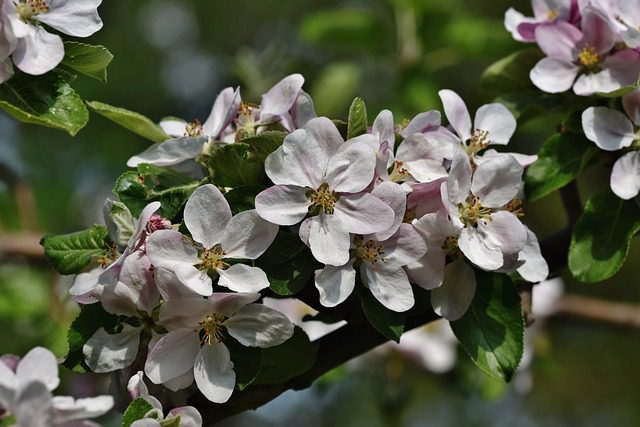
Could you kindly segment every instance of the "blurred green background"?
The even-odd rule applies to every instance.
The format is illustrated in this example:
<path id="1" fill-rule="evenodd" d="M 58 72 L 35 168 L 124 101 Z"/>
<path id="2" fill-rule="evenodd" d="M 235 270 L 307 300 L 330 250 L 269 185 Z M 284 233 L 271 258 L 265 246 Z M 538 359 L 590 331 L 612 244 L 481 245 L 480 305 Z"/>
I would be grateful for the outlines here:
<path id="1" fill-rule="evenodd" d="M 495 96 L 482 90 L 479 77 L 489 64 L 523 46 L 511 40 L 502 23 L 504 11 L 511 6 L 530 15 L 529 1 L 483 0 L 262 0 L 208 1 L 144 0 L 133 2 L 106 2 L 99 9 L 106 27 L 87 41 L 107 46 L 115 56 L 106 86 L 81 77 L 73 85 L 86 100 L 98 100 L 140 112 L 157 121 L 165 116 L 205 119 L 219 90 L 230 85 L 240 85 L 243 99 L 259 103 L 260 95 L 288 73 L 299 72 L 306 77 L 305 89 L 313 96 L 317 114 L 344 119 L 354 95 L 365 99 L 371 119 L 383 108 L 392 109 L 397 123 L 423 111 L 442 108 L 436 92 L 447 87 L 460 93 L 472 111 Z M 531 370 L 533 385 L 526 393 L 494 383 L 462 357 L 447 375 L 430 374 L 398 355 L 368 359 L 353 371 L 337 370 L 307 392 L 286 396 L 260 413 L 228 424 L 279 425 L 309 414 L 308 425 L 374 426 L 383 425 L 627 426 L 640 425 L 640 334 L 637 330 L 557 318 L 550 321 L 546 333 L 535 339 L 537 351 Z M 71 279 L 57 276 L 37 255 L 29 256 L 40 234 L 71 232 L 101 221 L 100 211 L 116 177 L 126 169 L 126 160 L 149 143 L 96 115 L 75 138 L 53 130 L 18 123 L 0 113 L 0 240 L 25 246 L 0 254 L 0 352 L 22 354 L 35 345 L 46 345 L 62 357 L 66 351 L 65 330 L 76 310 L 65 294 Z M 569 292 L 631 303 L 640 303 L 637 259 L 640 252 L 637 241 L 622 272 L 605 283 L 587 286 L 574 283 L 564 274 Z M 542 238 L 564 227 L 567 221 L 557 193 L 526 207 L 528 223 Z M 533 153 L 556 128 L 558 117 L 545 117 L 520 126 L 512 142 L 513 151 Z M 579 182 L 583 198 L 608 186 L 608 170 L 596 165 Z M 68 385 L 75 391 L 91 393 L 94 377 Z"/>

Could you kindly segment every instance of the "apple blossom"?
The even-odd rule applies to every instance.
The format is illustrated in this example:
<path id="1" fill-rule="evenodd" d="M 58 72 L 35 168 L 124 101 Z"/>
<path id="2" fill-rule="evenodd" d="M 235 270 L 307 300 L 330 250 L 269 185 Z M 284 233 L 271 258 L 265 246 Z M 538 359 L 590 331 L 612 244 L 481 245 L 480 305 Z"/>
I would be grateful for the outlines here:
<path id="1" fill-rule="evenodd" d="M 527 17 L 513 8 L 509 8 L 505 14 L 504 24 L 506 29 L 510 32 L 515 40 L 525 42 L 535 42 L 535 31 L 537 27 L 544 25 L 548 25 L 563 21 L 573 23 L 578 22 L 580 18 L 577 0 L 531 0 L 534 17 Z"/>
<path id="2" fill-rule="evenodd" d="M 265 348 L 281 344 L 293 335 L 293 325 L 283 314 L 260 304 L 253 304 L 261 295 L 256 293 L 215 293 L 206 299 L 197 298 L 174 299 L 164 303 L 160 308 L 159 321 L 169 332 L 154 343 L 148 355 L 145 366 L 145 372 L 151 381 L 157 384 L 164 384 L 177 378 L 186 377 L 185 386 L 189 385 L 194 379 L 199 390 L 210 400 L 217 403 L 226 402 L 232 394 L 236 379 L 228 347 L 223 343 L 230 335 L 245 346 Z"/>

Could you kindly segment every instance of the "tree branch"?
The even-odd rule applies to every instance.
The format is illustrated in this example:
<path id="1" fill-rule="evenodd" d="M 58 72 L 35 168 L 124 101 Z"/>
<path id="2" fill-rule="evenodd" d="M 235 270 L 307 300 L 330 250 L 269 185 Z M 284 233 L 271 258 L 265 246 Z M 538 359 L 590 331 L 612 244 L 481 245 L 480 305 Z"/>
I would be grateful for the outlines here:
<path id="1" fill-rule="evenodd" d="M 627 327 L 640 328 L 640 305 L 608 301 L 585 296 L 566 294 L 558 301 L 554 315 L 559 316 L 567 316 L 590 321 L 603 322 L 610 324 Z"/>
<path id="2" fill-rule="evenodd" d="M 40 259 L 44 257 L 44 251 L 40 243 L 41 236 L 39 233 L 25 232 L 20 232 L 16 233 L 9 233 L 0 235 L 0 257 L 11 256 L 19 256 L 36 259 Z"/>

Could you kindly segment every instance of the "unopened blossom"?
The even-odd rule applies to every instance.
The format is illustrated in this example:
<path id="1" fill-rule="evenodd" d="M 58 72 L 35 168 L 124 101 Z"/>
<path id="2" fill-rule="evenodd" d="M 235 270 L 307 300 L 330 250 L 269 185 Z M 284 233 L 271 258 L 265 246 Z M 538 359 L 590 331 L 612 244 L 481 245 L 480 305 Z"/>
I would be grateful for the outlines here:
<path id="1" fill-rule="evenodd" d="M 343 265 L 349 261 L 350 233 L 366 235 L 388 229 L 394 222 L 394 212 L 386 203 L 364 191 L 372 182 L 376 165 L 376 155 L 368 145 L 360 142 L 344 141 L 334 124 L 326 118 L 317 118 L 309 121 L 304 129 L 296 130 L 285 138 L 283 145 L 267 157 L 265 164 L 266 173 L 275 185 L 260 193 L 256 198 L 256 210 L 261 217 L 276 224 L 293 225 L 302 222 L 299 233 L 307 235 L 302 240 L 307 241 L 315 258 L 322 263 L 337 266 Z"/>
<path id="2" fill-rule="evenodd" d="M 559 22 L 553 25 L 539 26 L 535 31 L 536 42 L 546 56 L 537 63 L 530 73 L 531 80 L 540 89 L 549 93 L 557 93 L 564 92 L 572 88 L 577 95 L 587 96 L 597 93 L 607 93 L 635 83 L 640 72 L 640 53 L 634 49 L 624 48 L 618 50 L 614 49 L 617 39 L 617 35 L 609 19 L 596 9 L 589 7 L 582 11 L 581 29 L 566 22 Z"/>
<path id="3" fill-rule="evenodd" d="M 640 137 L 638 133 L 640 126 L 640 90 L 636 90 L 623 98 L 623 105 L 627 115 L 619 111 L 604 107 L 590 107 L 582 113 L 582 124 L 586 137 L 592 141 L 601 149 L 607 151 L 626 150 L 614 164 L 610 179 L 610 185 L 613 192 L 619 197 L 626 200 L 634 198 L 640 191 Z"/>
<path id="4" fill-rule="evenodd" d="M 363 283 L 380 303 L 389 309 L 398 312 L 408 311 L 414 304 L 413 290 L 403 267 L 414 262 L 423 256 L 427 250 L 425 241 L 410 224 L 401 224 L 397 232 L 384 241 L 379 241 L 373 235 L 355 236 L 353 240 L 350 262 L 338 267 L 328 265 L 315 273 L 315 284 L 319 291 L 321 304 L 328 307 L 332 307 L 344 301 L 354 291 L 356 278 L 356 269 L 359 269 Z"/>
<path id="5" fill-rule="evenodd" d="M 100 396 L 92 398 L 75 399 L 69 396 L 52 396 L 51 392 L 59 386 L 58 363 L 53 353 L 43 347 L 36 347 L 31 350 L 14 366 L 9 366 L 0 359 L 0 407 L 9 415 L 15 417 L 15 427 L 72 427 L 76 426 L 97 427 L 99 425 L 85 420 L 103 415 L 113 407 L 113 398 L 109 396 Z"/>
<path id="6" fill-rule="evenodd" d="M 176 299 L 168 301 L 161 306 L 159 316 L 160 322 L 169 332 L 157 341 L 150 350 L 145 366 L 145 373 L 154 384 L 164 384 L 177 378 L 184 377 L 195 381 L 198 388 L 206 398 L 213 402 L 224 403 L 229 399 L 235 386 L 236 378 L 229 349 L 223 342 L 231 336 L 244 346 L 266 348 L 278 345 L 289 339 L 293 334 L 294 328 L 288 318 L 281 313 L 256 303 L 261 294 L 255 293 L 215 293 L 207 299 L 197 298 Z M 191 383 L 187 380 L 183 383 L 187 386 Z"/>
<path id="7" fill-rule="evenodd" d="M 535 32 L 536 28 L 542 25 L 548 25 L 560 22 L 567 22 L 574 23 L 578 22 L 580 17 L 579 13 L 577 0 L 531 0 L 534 17 L 528 17 L 517 11 L 513 7 L 506 11 L 504 21 L 505 27 L 512 35 L 515 40 L 525 42 L 535 42 Z"/>
<path id="8" fill-rule="evenodd" d="M 193 241 L 175 230 L 161 230 L 152 234 L 146 242 L 147 253 L 153 265 L 171 270 L 184 285 L 200 295 L 207 296 L 212 294 L 212 279 L 209 274 L 219 275 L 218 284 L 240 292 L 258 291 L 270 286 L 266 275 L 260 268 L 240 263 L 231 264 L 232 259 L 255 259 L 262 255 L 274 240 L 279 227 L 261 218 L 255 210 L 244 211 L 233 216 L 228 203 L 219 190 L 212 184 L 207 184 L 196 189 L 186 203 L 184 211 L 184 222 L 191 235 Z"/>
<path id="9" fill-rule="evenodd" d="M 97 9 L 103 0 L 4 0 L 2 12 L 9 20 L 12 33 L 16 40 L 15 48 L 12 53 L 12 61 L 19 69 L 28 74 L 41 75 L 55 68 L 62 60 L 64 56 L 64 46 L 61 37 L 49 32 L 40 24 L 44 24 L 62 33 L 76 37 L 88 37 L 103 27 Z"/>

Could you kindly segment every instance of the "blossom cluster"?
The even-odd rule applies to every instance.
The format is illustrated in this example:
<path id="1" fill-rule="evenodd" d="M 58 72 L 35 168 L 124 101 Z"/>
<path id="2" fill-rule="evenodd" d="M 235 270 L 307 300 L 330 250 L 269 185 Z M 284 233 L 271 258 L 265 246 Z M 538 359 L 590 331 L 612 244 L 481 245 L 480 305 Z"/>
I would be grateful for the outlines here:
<path id="1" fill-rule="evenodd" d="M 505 17 L 505 25 L 516 40 L 524 42 L 536 42 L 545 55 L 530 72 L 531 81 L 541 90 L 550 93 L 562 93 L 572 88 L 576 95 L 587 96 L 597 93 L 608 93 L 636 83 L 640 70 L 640 22 L 639 3 L 634 0 L 532 0 L 534 17 L 527 17 L 513 9 L 508 10 Z"/>
<path id="2" fill-rule="evenodd" d="M 102 22 L 96 10 L 103 0 L 0 0 L 0 84 L 9 79 L 14 73 L 13 64 L 24 73 L 35 75 L 41 75 L 55 68 L 64 58 L 64 43 L 60 36 L 48 32 L 42 24 L 50 27 L 64 34 L 76 37 L 88 37 L 102 28 Z"/>

